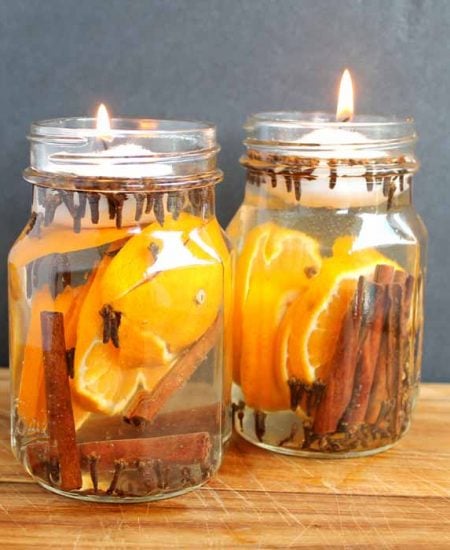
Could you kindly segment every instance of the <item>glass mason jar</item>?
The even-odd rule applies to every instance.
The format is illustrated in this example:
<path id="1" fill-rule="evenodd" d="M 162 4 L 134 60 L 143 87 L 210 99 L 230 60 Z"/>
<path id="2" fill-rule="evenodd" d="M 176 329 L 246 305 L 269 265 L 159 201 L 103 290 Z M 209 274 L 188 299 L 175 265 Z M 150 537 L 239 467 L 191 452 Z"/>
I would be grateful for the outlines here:
<path id="1" fill-rule="evenodd" d="M 233 359 L 233 413 L 235 429 L 242 437 L 259 446 L 282 453 L 302 456 L 343 457 L 371 454 L 389 448 L 407 431 L 417 391 L 421 364 L 426 231 L 412 204 L 412 177 L 418 166 L 412 149 L 416 138 L 412 121 L 359 116 L 348 122 L 336 122 L 332 116 L 320 113 L 278 112 L 257 114 L 247 121 L 246 155 L 240 161 L 248 169 L 244 202 L 227 230 L 236 251 Z"/>
<path id="2" fill-rule="evenodd" d="M 53 119 L 31 125 L 31 167 L 24 171 L 25 180 L 33 184 L 32 212 L 28 223 L 9 254 L 10 341 L 12 392 L 12 445 L 17 457 L 36 481 L 53 492 L 81 499 L 100 501 L 145 501 L 177 495 L 203 484 L 219 468 L 222 452 L 222 439 L 230 434 L 231 421 L 228 417 L 231 377 L 223 373 L 223 333 L 230 273 L 229 248 L 215 216 L 215 186 L 223 177 L 216 165 L 217 146 L 215 128 L 205 123 L 161 120 L 114 119 L 106 136 L 99 136 L 94 119 Z"/>

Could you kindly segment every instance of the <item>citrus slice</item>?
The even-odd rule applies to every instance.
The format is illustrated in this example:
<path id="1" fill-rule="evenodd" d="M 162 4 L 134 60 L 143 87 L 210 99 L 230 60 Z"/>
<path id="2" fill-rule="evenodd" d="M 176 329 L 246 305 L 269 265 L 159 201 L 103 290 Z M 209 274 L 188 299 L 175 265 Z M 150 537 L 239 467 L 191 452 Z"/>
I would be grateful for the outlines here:
<path id="1" fill-rule="evenodd" d="M 223 237 L 217 233 L 216 224 L 202 222 L 199 218 L 183 213 L 176 221 L 168 215 L 163 227 L 156 223 L 151 224 L 139 235 L 130 239 L 110 263 L 102 279 L 101 294 L 103 304 L 108 304 L 121 314 L 119 337 L 127 348 L 126 354 L 130 360 L 134 359 L 134 366 L 149 366 L 166 363 L 176 353 L 195 342 L 212 324 L 223 304 L 224 267 L 218 246 Z"/>
<path id="2" fill-rule="evenodd" d="M 192 263 L 192 258 L 187 254 L 184 243 L 190 239 L 191 231 L 202 226 L 202 222 L 199 218 L 183 212 L 176 221 L 170 214 L 166 216 L 163 228 L 157 222 L 153 222 L 127 242 L 113 259 L 108 267 L 108 271 L 101 286 L 102 298 L 105 303 L 111 303 L 121 298 L 135 288 L 154 276 L 156 272 L 164 268 L 177 267 L 186 263 Z M 160 265 L 154 267 L 155 261 L 162 253 L 164 257 L 164 265 Z"/>
<path id="3" fill-rule="evenodd" d="M 122 409 L 131 397 L 136 387 L 136 375 L 130 376 L 120 367 L 119 356 L 119 349 L 115 347 L 111 341 L 103 344 L 103 322 L 100 312 L 102 305 L 99 289 L 103 276 L 112 258 L 105 254 L 96 271 L 92 283 L 80 309 L 77 327 L 77 339 L 75 351 L 73 388 L 80 405 L 89 411 L 110 414 L 114 414 Z"/>
<path id="4" fill-rule="evenodd" d="M 50 225 L 49 227 L 42 227 L 39 237 L 23 234 L 19 238 L 15 243 L 12 248 L 9 255 L 9 262 L 15 265 L 17 269 L 41 257 L 56 253 L 68 253 L 101 246 L 117 241 L 126 237 L 132 233 L 129 228 L 109 228 L 87 229 L 75 234 L 72 229 Z"/>
<path id="5" fill-rule="evenodd" d="M 129 319 L 127 315 L 122 314 L 119 330 L 119 339 L 120 343 L 119 354 L 119 361 L 122 368 L 147 368 L 169 364 L 173 358 L 173 354 L 168 349 L 167 343 L 161 338 L 154 334 L 153 330 L 148 330 L 145 323 L 136 323 Z"/>
<path id="6" fill-rule="evenodd" d="M 318 243 L 312 238 L 299 231 L 285 228 L 269 222 L 255 228 L 249 232 L 237 262 L 235 282 L 236 286 L 235 292 L 236 300 L 234 306 L 234 380 L 240 384 L 248 405 L 258 409 L 271 411 L 289 408 L 289 394 L 287 386 L 275 363 L 275 341 L 279 324 L 290 302 L 300 295 L 307 285 L 311 276 L 319 271 L 321 263 Z"/>
<path id="7" fill-rule="evenodd" d="M 343 319 L 349 307 L 357 286 L 358 278 L 362 275 L 372 280 L 377 264 L 391 265 L 400 270 L 398 265 L 374 249 L 368 249 L 351 252 L 351 240 L 348 236 L 337 240 L 333 250 L 333 255 L 323 261 L 322 268 L 318 276 L 311 281 L 306 292 L 293 301 L 282 320 L 277 338 L 277 353 L 279 365 L 285 379 L 294 377 L 306 383 L 310 383 L 319 378 L 326 381 L 328 368 L 338 340 Z"/>
<path id="8" fill-rule="evenodd" d="M 85 351 L 84 355 L 80 355 L 77 349 L 76 354 L 75 384 L 77 398 L 82 407 L 92 412 L 114 415 L 122 411 L 138 387 L 138 371 L 130 372 L 120 367 L 118 351 L 111 342 L 105 344 L 100 338 L 93 342 Z"/>
<path id="9" fill-rule="evenodd" d="M 114 257 L 105 256 L 100 265 L 91 288 L 80 311 L 75 359 L 75 387 L 80 402 L 89 410 L 111 415 L 123 409 L 140 383 L 150 389 L 167 373 L 177 353 L 197 340 L 213 322 L 222 306 L 223 296 L 223 268 L 218 239 L 224 239 L 215 226 L 188 214 L 182 214 L 176 221 L 168 214 L 162 228 L 157 222 L 152 224 L 130 239 Z M 106 306 L 119 315 L 118 342 L 103 343 L 103 319 L 99 313 Z"/>

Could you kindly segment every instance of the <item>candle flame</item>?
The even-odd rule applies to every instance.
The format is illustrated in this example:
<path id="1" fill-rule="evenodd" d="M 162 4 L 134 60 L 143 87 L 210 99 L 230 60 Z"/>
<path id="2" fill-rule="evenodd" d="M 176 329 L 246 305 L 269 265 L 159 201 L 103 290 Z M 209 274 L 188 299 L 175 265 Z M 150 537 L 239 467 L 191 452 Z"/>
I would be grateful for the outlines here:
<path id="1" fill-rule="evenodd" d="M 336 120 L 344 122 L 349 121 L 353 117 L 354 111 L 354 107 L 353 86 L 352 82 L 351 75 L 348 69 L 345 69 L 342 76 L 339 89 L 338 101 L 336 115 Z"/>
<path id="2" fill-rule="evenodd" d="M 107 110 L 103 102 L 99 107 L 97 112 L 96 119 L 96 128 L 100 136 L 101 135 L 106 135 L 110 132 L 111 128 L 110 118 Z"/>

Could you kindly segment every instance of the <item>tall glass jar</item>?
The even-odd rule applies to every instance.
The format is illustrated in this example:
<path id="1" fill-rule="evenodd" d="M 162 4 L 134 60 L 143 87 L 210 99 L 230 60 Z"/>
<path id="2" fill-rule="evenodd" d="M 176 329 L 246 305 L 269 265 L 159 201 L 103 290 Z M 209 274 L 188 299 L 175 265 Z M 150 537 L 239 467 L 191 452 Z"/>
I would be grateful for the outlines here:
<path id="1" fill-rule="evenodd" d="M 31 217 L 9 254 L 10 353 L 12 404 L 12 444 L 16 455 L 36 481 L 53 492 L 80 499 L 100 501 L 147 501 L 176 495 L 203 484 L 220 467 L 223 439 L 230 430 L 227 408 L 231 377 L 223 373 L 223 339 L 230 271 L 229 248 L 215 216 L 215 186 L 223 177 L 216 165 L 217 146 L 215 128 L 205 123 L 138 119 L 113 119 L 112 128 L 100 136 L 93 119 L 46 120 L 31 125 L 31 165 L 23 175 L 33 186 Z"/>
<path id="2" fill-rule="evenodd" d="M 237 253 L 235 275 L 233 380 L 233 424 L 240 435 L 256 445 L 281 453 L 304 456 L 337 457 L 368 455 L 391 447 L 408 429 L 418 386 L 421 362 L 426 231 L 412 204 L 412 178 L 418 167 L 413 150 L 415 135 L 412 120 L 358 117 L 348 122 L 336 122 L 334 117 L 321 113 L 275 112 L 257 114 L 247 121 L 246 155 L 240 161 L 248 169 L 244 202 L 227 230 Z"/>

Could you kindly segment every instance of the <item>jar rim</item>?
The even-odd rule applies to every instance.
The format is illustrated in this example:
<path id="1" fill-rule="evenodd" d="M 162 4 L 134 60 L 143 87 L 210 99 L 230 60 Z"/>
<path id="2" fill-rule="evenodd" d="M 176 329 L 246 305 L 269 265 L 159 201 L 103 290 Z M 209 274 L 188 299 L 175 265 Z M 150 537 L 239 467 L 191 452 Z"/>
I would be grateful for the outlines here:
<path id="1" fill-rule="evenodd" d="M 336 147 L 355 148 L 359 150 L 371 148 L 399 148 L 413 144 L 417 139 L 413 117 L 407 117 L 364 115 L 355 115 L 350 121 L 342 121 L 336 120 L 336 116 L 325 112 L 277 111 L 270 111 L 256 113 L 250 116 L 244 125 L 247 135 L 245 143 L 248 147 L 261 145 L 271 147 L 290 147 L 302 150 L 329 150 Z"/>
<path id="2" fill-rule="evenodd" d="M 293 111 L 267 111 L 254 113 L 249 116 L 244 126 L 247 129 L 253 124 L 260 121 L 270 123 L 279 124 L 284 123 L 310 127 L 317 127 L 322 125 L 341 126 L 365 126 L 380 125 L 384 126 L 391 125 L 406 125 L 410 126 L 414 124 L 414 120 L 412 116 L 402 117 L 397 116 L 369 115 L 359 114 L 353 116 L 351 120 L 345 122 L 337 120 L 335 115 L 327 112 L 318 111 L 308 112 L 292 110 Z"/>
<path id="3" fill-rule="evenodd" d="M 216 128 L 214 124 L 204 121 L 139 118 L 113 118 L 110 122 L 111 128 L 106 130 L 98 130 L 96 119 L 91 117 L 73 117 L 42 120 L 32 123 L 28 138 L 31 144 L 30 169 L 47 174 L 63 174 L 76 177 L 97 177 L 125 179 L 192 177 L 217 170 L 216 159 L 219 148 L 216 139 Z"/>
<path id="4" fill-rule="evenodd" d="M 161 119 L 129 117 L 110 118 L 111 128 L 107 131 L 107 135 L 112 137 L 129 136 L 145 137 L 180 134 L 187 135 L 198 133 L 215 140 L 216 134 L 216 126 L 211 122 L 185 119 Z M 97 137 L 102 134 L 96 127 L 96 117 L 62 117 L 36 121 L 31 123 L 28 139 L 32 141 L 36 139 L 66 137 L 70 138 Z"/>

